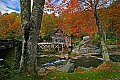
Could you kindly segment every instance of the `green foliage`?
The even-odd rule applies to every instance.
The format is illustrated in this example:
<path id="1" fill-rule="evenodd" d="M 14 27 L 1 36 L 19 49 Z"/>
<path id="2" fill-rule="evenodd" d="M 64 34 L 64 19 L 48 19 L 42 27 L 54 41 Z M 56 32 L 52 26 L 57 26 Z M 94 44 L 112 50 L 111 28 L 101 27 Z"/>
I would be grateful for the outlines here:
<path id="1" fill-rule="evenodd" d="M 37 80 L 37 76 L 35 75 L 30 75 L 32 76 L 26 75 L 22 75 L 20 74 L 19 76 L 19 72 L 15 65 L 15 61 L 9 60 L 5 60 L 3 64 L 0 65 L 0 80 Z"/>
<path id="2" fill-rule="evenodd" d="M 71 55 L 75 55 L 74 56 L 79 54 L 76 52 L 71 52 Z"/>
<path id="3" fill-rule="evenodd" d="M 79 43 L 80 42 L 72 42 L 72 45 L 77 46 Z"/>
<path id="4" fill-rule="evenodd" d="M 50 34 L 47 34 L 43 36 L 43 40 L 46 41 L 50 42 L 51 38 Z"/>
<path id="5" fill-rule="evenodd" d="M 108 50 L 112 51 L 118 49 L 118 46 L 116 45 L 107 45 Z"/>
<path id="6" fill-rule="evenodd" d="M 37 77 L 38 76 L 34 76 L 24 75 L 18 75 L 8 80 L 38 80 Z"/>
<path id="7" fill-rule="evenodd" d="M 107 39 L 115 39 L 114 32 L 107 32 L 106 35 Z"/>
<path id="8" fill-rule="evenodd" d="M 49 14 L 45 13 L 44 14 L 42 18 L 42 22 L 40 32 L 40 36 L 42 36 L 44 38 L 48 38 L 53 34 L 54 30 L 55 30 L 59 27 L 57 27 L 57 22 L 58 18 L 53 14 Z"/>
<path id="9" fill-rule="evenodd" d="M 98 33 L 94 33 L 92 36 L 91 40 L 89 41 L 93 44 L 100 45 L 100 41 L 99 34 Z"/>
<path id="10" fill-rule="evenodd" d="M 41 42 L 43 42 L 43 39 L 42 38 L 38 38 L 38 43 Z"/>
<path id="11" fill-rule="evenodd" d="M 40 55 L 44 54 L 42 55 L 48 54 L 46 55 L 51 54 L 49 55 L 53 54 L 57 54 L 58 53 L 54 50 L 38 50 L 38 54 L 42 54 Z"/>
<path id="12" fill-rule="evenodd" d="M 115 45 L 116 44 L 116 40 L 112 39 L 107 39 L 106 41 L 106 45 Z"/>
<path id="13" fill-rule="evenodd" d="M 18 71 L 16 70 L 15 63 L 14 61 L 6 60 L 5 60 L 3 65 L 0 65 L 0 80 L 4 80 L 9 79 L 15 76 L 16 76 L 16 75 Z"/>
<path id="14" fill-rule="evenodd" d="M 29 80 L 27 76 L 25 75 L 21 76 L 16 76 L 8 80 Z"/>
<path id="15" fill-rule="evenodd" d="M 106 33 L 106 36 L 107 40 L 105 41 L 106 45 L 115 45 L 116 43 L 115 37 L 113 32 L 110 32 Z M 99 35 L 100 34 L 96 33 L 94 34 L 93 34 L 91 39 L 91 43 L 95 44 L 100 45 L 100 42 Z"/>

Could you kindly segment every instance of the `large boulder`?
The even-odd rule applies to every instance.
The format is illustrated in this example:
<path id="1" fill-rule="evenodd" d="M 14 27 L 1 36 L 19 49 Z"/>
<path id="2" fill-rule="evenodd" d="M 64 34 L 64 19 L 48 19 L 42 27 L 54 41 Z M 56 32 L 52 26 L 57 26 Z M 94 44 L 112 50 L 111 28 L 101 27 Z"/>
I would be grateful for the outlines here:
<path id="1" fill-rule="evenodd" d="M 43 74 L 48 73 L 57 69 L 56 68 L 55 66 L 48 66 L 50 67 L 46 67 L 38 68 L 38 74 Z"/>
<path id="2" fill-rule="evenodd" d="M 100 54 L 100 50 L 97 45 L 91 44 L 85 44 L 79 47 L 74 48 L 72 51 L 73 52 L 80 53 L 81 54 L 92 53 L 96 53 Z"/>
<path id="3" fill-rule="evenodd" d="M 38 74 L 45 74 L 46 73 L 46 69 L 44 68 L 38 68 Z"/>
<path id="4" fill-rule="evenodd" d="M 50 66 L 45 68 L 47 72 L 53 71 L 57 69 L 56 68 L 55 66 Z"/>
<path id="5" fill-rule="evenodd" d="M 69 60 L 66 65 L 61 68 L 58 68 L 57 71 L 66 72 L 70 72 L 74 71 L 74 68 L 75 66 L 73 62 L 70 61 L 72 60 Z"/>

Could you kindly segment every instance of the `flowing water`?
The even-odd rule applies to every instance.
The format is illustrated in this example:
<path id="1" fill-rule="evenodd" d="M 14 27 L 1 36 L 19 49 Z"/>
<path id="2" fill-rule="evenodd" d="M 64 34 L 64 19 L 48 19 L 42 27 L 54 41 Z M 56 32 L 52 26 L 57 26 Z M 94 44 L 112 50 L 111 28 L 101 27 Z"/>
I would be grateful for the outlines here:
<path id="1" fill-rule="evenodd" d="M 67 61 L 67 60 L 63 58 L 61 58 L 54 56 L 45 56 L 47 57 L 43 57 L 37 58 L 37 65 L 41 67 L 55 66 L 63 65 L 61 64 Z"/>
<path id="2" fill-rule="evenodd" d="M 96 67 L 102 63 L 103 61 L 103 60 L 102 56 L 96 56 L 94 57 L 90 57 L 88 58 L 84 57 L 77 59 L 73 59 L 74 63 L 75 63 L 75 67 L 81 66 L 89 68 L 87 67 Z M 36 59 L 38 60 L 38 64 L 37 62 L 38 66 L 42 67 L 53 66 L 63 65 L 62 64 L 68 61 L 68 59 L 56 57 L 55 56 L 47 57 L 49 56 L 45 57 Z M 111 56 L 110 54 L 110 57 L 111 61 L 116 62 L 120 62 L 120 55 L 113 55 Z"/>

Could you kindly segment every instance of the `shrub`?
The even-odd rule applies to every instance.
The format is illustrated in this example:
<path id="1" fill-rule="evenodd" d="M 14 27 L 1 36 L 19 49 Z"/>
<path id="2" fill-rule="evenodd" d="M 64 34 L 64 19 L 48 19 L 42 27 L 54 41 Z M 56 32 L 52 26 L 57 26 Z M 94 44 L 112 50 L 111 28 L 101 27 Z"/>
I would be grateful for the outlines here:
<path id="1" fill-rule="evenodd" d="M 74 55 L 78 55 L 78 53 L 76 52 L 71 52 L 71 55 L 76 56 Z"/>
<path id="2" fill-rule="evenodd" d="M 3 65 L 0 65 L 0 80 L 4 80 L 9 79 L 15 76 L 17 75 L 15 74 L 19 71 L 17 71 L 15 65 L 15 61 L 7 60 L 5 60 Z"/>
<path id="3" fill-rule="evenodd" d="M 106 41 L 106 45 L 115 45 L 116 43 L 117 42 L 113 39 L 107 39 Z"/>
<path id="4" fill-rule="evenodd" d="M 90 41 L 92 44 L 96 44 L 96 45 L 100 46 L 100 42 L 99 35 L 98 33 L 94 33 L 91 38 Z"/>

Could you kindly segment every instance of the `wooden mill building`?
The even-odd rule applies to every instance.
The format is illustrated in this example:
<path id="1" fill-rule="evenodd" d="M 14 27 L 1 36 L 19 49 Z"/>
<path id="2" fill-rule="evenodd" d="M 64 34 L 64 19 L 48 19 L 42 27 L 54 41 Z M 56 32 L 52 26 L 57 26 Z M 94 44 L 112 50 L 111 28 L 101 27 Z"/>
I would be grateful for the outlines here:
<path id="1" fill-rule="evenodd" d="M 62 51 L 70 49 L 69 48 L 70 45 L 71 47 L 71 37 L 67 36 L 62 29 L 58 29 L 54 32 L 53 33 L 53 34 L 51 38 L 52 38 L 52 42 L 46 42 L 38 43 L 38 49 L 47 50 L 51 50 Z"/>
<path id="2" fill-rule="evenodd" d="M 71 37 L 67 36 L 62 29 L 58 28 L 60 29 L 58 29 L 54 32 L 52 37 L 52 41 L 54 45 L 55 50 L 59 51 L 63 51 L 64 49 L 68 49 L 69 46 L 71 46 Z"/>

